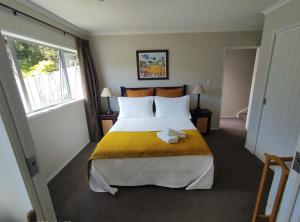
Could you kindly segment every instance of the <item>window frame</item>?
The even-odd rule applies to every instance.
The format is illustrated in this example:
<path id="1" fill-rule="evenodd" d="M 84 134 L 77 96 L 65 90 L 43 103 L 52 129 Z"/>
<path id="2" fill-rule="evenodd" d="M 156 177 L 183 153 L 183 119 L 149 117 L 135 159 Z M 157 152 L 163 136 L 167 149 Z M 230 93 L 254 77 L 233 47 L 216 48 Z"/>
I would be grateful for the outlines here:
<path id="1" fill-rule="evenodd" d="M 7 43 L 9 50 L 11 54 L 12 64 L 18 78 L 19 79 L 22 92 L 18 93 L 23 93 L 24 99 L 26 103 L 27 104 L 23 104 L 27 107 L 28 112 L 26 114 L 28 115 L 37 112 L 41 111 L 46 110 L 55 106 L 61 105 L 77 99 L 79 98 L 72 98 L 72 94 L 71 92 L 69 79 L 67 69 L 67 67 L 65 63 L 64 52 L 66 53 L 70 53 L 75 55 L 78 56 L 77 51 L 63 47 L 59 47 L 59 46 L 37 40 L 6 32 L 2 32 L 3 35 L 7 41 L 6 43 Z M 33 109 L 29 97 L 26 87 L 23 75 L 22 74 L 14 47 L 12 42 L 13 40 L 17 40 L 30 43 L 31 44 L 36 44 L 38 45 L 47 47 L 52 48 L 58 51 L 59 63 L 60 68 L 64 74 L 63 74 L 66 81 L 67 87 L 68 99 L 65 99 L 59 102 L 37 109 Z"/>

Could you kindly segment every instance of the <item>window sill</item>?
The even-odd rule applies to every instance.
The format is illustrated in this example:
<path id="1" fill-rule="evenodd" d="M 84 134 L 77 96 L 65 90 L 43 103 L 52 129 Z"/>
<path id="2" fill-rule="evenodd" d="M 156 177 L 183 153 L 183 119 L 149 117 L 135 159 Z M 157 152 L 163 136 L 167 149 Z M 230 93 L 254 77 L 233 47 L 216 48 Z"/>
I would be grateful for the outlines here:
<path id="1" fill-rule="evenodd" d="M 56 111 L 57 110 L 61 109 L 68 106 L 76 103 L 83 102 L 84 99 L 82 98 L 78 99 L 76 99 L 70 100 L 66 102 L 64 102 L 60 104 L 56 105 L 40 110 L 30 113 L 27 114 L 27 119 L 30 120 L 42 117 Z"/>

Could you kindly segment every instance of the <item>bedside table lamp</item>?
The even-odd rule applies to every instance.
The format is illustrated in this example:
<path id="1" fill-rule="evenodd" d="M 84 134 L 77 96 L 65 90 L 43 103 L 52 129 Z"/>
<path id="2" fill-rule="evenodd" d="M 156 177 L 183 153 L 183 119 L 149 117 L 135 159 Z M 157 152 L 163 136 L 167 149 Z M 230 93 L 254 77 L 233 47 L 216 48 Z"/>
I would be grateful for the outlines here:
<path id="1" fill-rule="evenodd" d="M 107 99 L 107 103 L 108 109 L 107 114 L 111 114 L 113 113 L 110 107 L 110 102 L 109 97 L 112 97 L 113 95 L 113 94 L 110 88 L 103 88 L 103 90 L 101 94 L 101 97 L 106 97 Z"/>
<path id="2" fill-rule="evenodd" d="M 195 112 L 201 112 L 200 103 L 200 96 L 201 94 L 205 94 L 205 90 L 202 84 L 197 84 L 199 85 L 196 85 L 193 91 L 193 93 L 198 95 L 198 99 L 197 106 L 195 110 Z"/>

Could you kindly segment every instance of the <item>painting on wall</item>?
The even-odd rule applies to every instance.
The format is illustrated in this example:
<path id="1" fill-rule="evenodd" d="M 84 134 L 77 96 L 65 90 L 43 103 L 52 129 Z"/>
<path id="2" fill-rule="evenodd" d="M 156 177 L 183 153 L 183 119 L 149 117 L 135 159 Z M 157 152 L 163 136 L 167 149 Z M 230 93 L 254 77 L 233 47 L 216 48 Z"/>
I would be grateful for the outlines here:
<path id="1" fill-rule="evenodd" d="M 169 79 L 168 66 L 168 50 L 138 50 L 140 51 L 136 51 L 137 63 L 137 70 L 138 80 L 164 80 Z"/>

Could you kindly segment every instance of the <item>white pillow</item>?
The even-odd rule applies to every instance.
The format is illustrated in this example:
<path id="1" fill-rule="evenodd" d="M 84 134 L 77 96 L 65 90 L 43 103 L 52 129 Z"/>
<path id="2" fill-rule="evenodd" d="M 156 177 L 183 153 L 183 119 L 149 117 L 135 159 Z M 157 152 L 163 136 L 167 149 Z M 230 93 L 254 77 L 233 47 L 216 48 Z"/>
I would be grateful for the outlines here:
<path id="1" fill-rule="evenodd" d="M 118 119 L 131 118 L 149 118 L 154 117 L 153 110 L 153 96 L 149 96 L 147 97 L 137 97 L 133 98 L 127 97 L 118 97 L 119 107 L 120 109 Z"/>
<path id="2" fill-rule="evenodd" d="M 187 118 L 191 119 L 191 115 L 189 111 L 189 96 L 188 95 L 181 97 L 171 98 L 155 96 L 154 100 L 155 102 L 156 111 L 156 115 L 155 116 L 159 118 Z"/>

